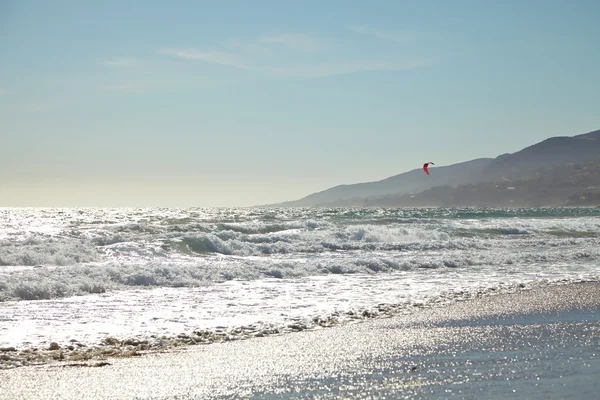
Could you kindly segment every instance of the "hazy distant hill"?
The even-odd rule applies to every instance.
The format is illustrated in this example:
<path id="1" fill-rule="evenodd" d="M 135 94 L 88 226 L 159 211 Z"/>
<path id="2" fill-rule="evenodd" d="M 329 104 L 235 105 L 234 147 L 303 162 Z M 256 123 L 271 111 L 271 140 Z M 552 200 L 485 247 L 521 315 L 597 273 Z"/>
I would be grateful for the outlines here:
<path id="1" fill-rule="evenodd" d="M 600 157 L 585 163 L 568 164 L 547 168 L 539 168 L 532 171 L 527 176 L 509 181 L 485 182 L 477 184 L 461 185 L 455 188 L 450 186 L 437 186 L 417 194 L 397 196 L 391 195 L 363 200 L 363 206 L 391 207 L 530 207 L 557 206 L 600 206 Z"/>
<path id="2" fill-rule="evenodd" d="M 435 173 L 429 176 L 425 176 L 421 168 L 387 178 L 380 181 L 337 186 L 318 193 L 312 194 L 299 200 L 282 203 L 276 206 L 291 207 L 301 207 L 322 205 L 344 199 L 362 198 L 401 193 L 416 193 L 437 185 L 458 185 L 476 180 L 480 173 L 494 159 L 478 159 L 435 169 Z"/>
<path id="3" fill-rule="evenodd" d="M 364 205 L 368 199 L 419 193 L 431 188 L 441 186 L 455 187 L 462 185 L 505 180 L 518 179 L 533 170 L 571 163 L 580 163 L 600 156 L 600 130 L 571 137 L 553 137 L 511 154 L 504 154 L 494 159 L 482 158 L 442 167 L 436 167 L 430 176 L 426 176 L 420 168 L 384 179 L 380 181 L 337 186 L 305 197 L 301 199 L 272 205 L 286 207 L 327 206 L 333 205 L 342 206 Z"/>
<path id="4" fill-rule="evenodd" d="M 531 170 L 539 168 L 545 168 L 572 163 L 580 163 L 600 156 L 600 130 L 588 133 L 571 137 L 556 137 L 550 138 L 515 153 L 502 155 L 498 157 L 482 171 L 486 181 L 504 177 L 508 178 L 513 177 L 521 177 Z"/>

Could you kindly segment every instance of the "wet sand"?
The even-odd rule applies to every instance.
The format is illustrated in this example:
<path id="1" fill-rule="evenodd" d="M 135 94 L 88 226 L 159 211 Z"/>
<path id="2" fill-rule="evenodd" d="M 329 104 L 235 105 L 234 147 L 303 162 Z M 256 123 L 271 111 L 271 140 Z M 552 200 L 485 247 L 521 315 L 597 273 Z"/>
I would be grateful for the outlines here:
<path id="1" fill-rule="evenodd" d="M 600 386 L 600 283 L 580 283 L 546 287 L 464 301 L 437 308 L 418 310 L 408 315 L 362 321 L 355 324 L 274 336 L 188 347 L 129 359 L 108 358 L 103 366 L 68 366 L 64 363 L 0 371 L 0 399 L 197 399 L 220 398 L 357 398 L 577 398 L 595 398 Z"/>

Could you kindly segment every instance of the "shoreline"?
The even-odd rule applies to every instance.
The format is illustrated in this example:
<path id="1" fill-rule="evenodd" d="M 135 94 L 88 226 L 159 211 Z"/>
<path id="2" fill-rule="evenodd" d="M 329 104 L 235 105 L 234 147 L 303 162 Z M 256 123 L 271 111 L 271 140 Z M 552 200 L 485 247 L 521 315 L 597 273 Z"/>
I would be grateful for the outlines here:
<path id="1" fill-rule="evenodd" d="M 175 398 L 227 397 L 227 393 L 240 397 L 261 394 L 267 397 L 301 397 L 298 393 L 326 395 L 318 388 L 324 385 L 351 398 L 366 396 L 377 386 L 382 393 L 418 393 L 423 388 L 440 388 L 440 383 L 435 383 L 435 369 L 448 362 L 447 356 L 471 352 L 474 359 L 492 357 L 501 349 L 510 349 L 514 361 L 540 343 L 538 361 L 532 358 L 520 367 L 536 366 L 544 356 L 554 355 L 551 350 L 570 343 L 569 351 L 585 347 L 587 351 L 570 356 L 573 360 L 579 357 L 590 358 L 573 365 L 575 370 L 600 368 L 600 315 L 600 282 L 583 282 L 538 287 L 507 294 L 485 296 L 384 318 L 376 318 L 324 329 L 217 343 L 206 346 L 188 346 L 128 359 L 110 358 L 102 362 L 102 368 L 84 368 L 66 367 L 68 363 L 0 370 L 0 381 L 4 390 L 0 392 L 0 398 L 22 399 L 61 398 Z M 578 374 L 585 382 L 568 388 L 576 390 L 600 390 L 600 384 L 583 373 Z M 356 389 L 356 377 L 368 380 L 366 386 Z M 496 364 L 510 367 L 512 361 L 499 359 Z M 526 384 L 519 389 L 532 389 L 528 379 Z M 288 392 L 294 385 L 300 392 Z M 470 385 L 462 384 L 462 390 L 469 390 Z M 505 388 L 499 380 L 494 387 Z M 555 364 L 540 369 L 542 373 Z M 431 360 L 438 360 L 434 369 Z"/>
<path id="2" fill-rule="evenodd" d="M 124 337 L 108 334 L 98 343 L 86 343 L 73 339 L 66 342 L 49 341 L 43 345 L 33 345 L 25 347 L 7 346 L 0 346 L 0 370 L 60 363 L 71 366 L 105 366 L 111 359 L 141 357 L 199 345 L 212 345 L 218 343 L 245 340 L 261 337 L 284 335 L 306 331 L 313 331 L 325 328 L 342 327 L 371 320 L 386 319 L 412 314 L 418 320 L 421 311 L 439 309 L 442 313 L 446 307 L 461 303 L 484 298 L 542 289 L 546 287 L 577 284 L 572 282 L 557 281 L 555 282 L 541 282 L 531 286 L 517 284 L 500 288 L 495 287 L 481 288 L 472 292 L 449 292 L 441 298 L 424 302 L 388 304 L 380 304 L 348 311 L 316 316 L 309 321 L 293 321 L 284 326 L 264 324 L 254 324 L 239 326 L 221 327 L 213 329 L 197 329 L 175 335 L 156 335 Z"/>

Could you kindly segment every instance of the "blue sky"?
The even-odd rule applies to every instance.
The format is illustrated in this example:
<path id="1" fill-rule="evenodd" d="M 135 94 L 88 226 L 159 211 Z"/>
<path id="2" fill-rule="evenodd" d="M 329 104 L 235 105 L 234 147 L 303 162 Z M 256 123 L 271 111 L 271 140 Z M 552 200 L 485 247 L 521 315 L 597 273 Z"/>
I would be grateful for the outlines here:
<path id="1" fill-rule="evenodd" d="M 594 1 L 219 1 L 0 1 L 0 206 L 244 206 L 292 200 L 336 185 L 378 180 L 419 167 L 426 160 L 442 165 L 512 152 L 552 136 L 569 136 L 600 129 L 600 23 L 600 2 Z"/>

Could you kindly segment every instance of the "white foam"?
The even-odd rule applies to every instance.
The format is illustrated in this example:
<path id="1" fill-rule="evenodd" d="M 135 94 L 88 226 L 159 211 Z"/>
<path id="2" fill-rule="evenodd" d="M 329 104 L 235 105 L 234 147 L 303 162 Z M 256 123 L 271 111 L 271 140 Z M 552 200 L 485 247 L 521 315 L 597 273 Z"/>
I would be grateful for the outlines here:
<path id="1" fill-rule="evenodd" d="M 117 292 L 32 302 L 9 302 L 2 305 L 5 317 L 0 328 L 0 346 L 38 346 L 54 341 L 64 344 L 73 339 L 83 343 L 96 344 L 108 336 L 120 338 L 145 337 L 153 335 L 170 337 L 198 330 L 215 330 L 220 327 L 236 328 L 246 325 L 270 326 L 280 329 L 291 323 L 304 323 L 309 326 L 314 317 L 335 315 L 342 321 L 346 312 L 353 311 L 370 310 L 381 304 L 412 306 L 446 301 L 452 293 L 463 292 L 473 293 L 493 289 L 497 292 L 513 290 L 517 283 L 530 285 L 539 282 L 545 268 L 541 265 L 528 271 L 515 279 L 508 279 L 503 270 L 490 271 L 483 268 L 473 268 L 467 272 L 450 269 L 433 270 L 425 274 L 409 271 L 383 275 L 319 276 L 296 279 L 269 279 L 250 281 L 230 281 L 203 288 L 162 288 Z M 576 280 L 586 275 L 578 268 L 571 268 L 547 281 Z"/>
<path id="2" fill-rule="evenodd" d="M 406 304 L 441 301 L 448 292 L 511 288 L 519 284 L 564 280 L 597 279 L 600 275 L 600 215 L 525 217 L 521 216 L 499 217 L 493 212 L 469 212 L 469 219 L 455 218 L 456 210 L 289 209 L 285 210 L 232 209 L 194 210 L 148 209 L 0 209 L 0 319 L 0 345 L 75 339 L 92 343 L 106 336 L 169 335 L 189 330 L 258 323 L 282 326 L 296 320 L 310 321 L 314 316 L 370 307 L 379 303 Z"/>

